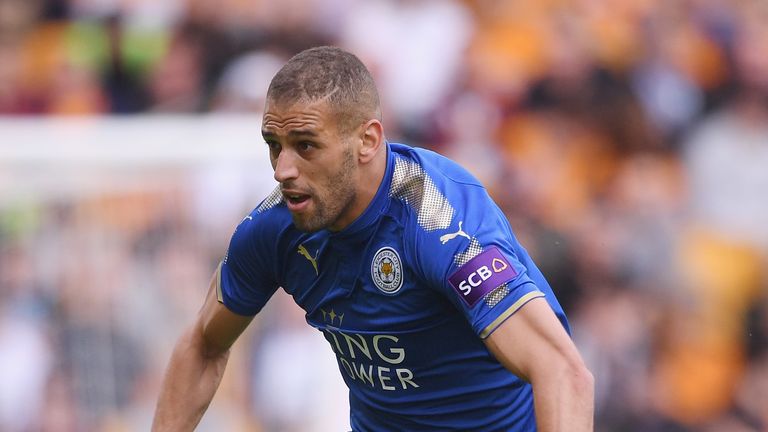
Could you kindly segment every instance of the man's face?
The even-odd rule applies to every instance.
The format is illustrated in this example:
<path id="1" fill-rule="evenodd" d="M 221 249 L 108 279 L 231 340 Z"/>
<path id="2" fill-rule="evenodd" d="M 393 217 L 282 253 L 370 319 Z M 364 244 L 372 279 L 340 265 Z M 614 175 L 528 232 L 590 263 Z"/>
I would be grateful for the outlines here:
<path id="1" fill-rule="evenodd" d="M 336 231 L 343 229 L 354 217 L 349 214 L 356 197 L 357 159 L 353 145 L 353 137 L 342 133 L 338 128 L 339 121 L 325 102 L 298 102 L 291 104 L 278 104 L 268 100 L 263 120 L 262 133 L 268 146 L 275 179 L 279 182 L 285 201 L 297 228 L 303 231 L 312 232 L 326 228 Z"/>

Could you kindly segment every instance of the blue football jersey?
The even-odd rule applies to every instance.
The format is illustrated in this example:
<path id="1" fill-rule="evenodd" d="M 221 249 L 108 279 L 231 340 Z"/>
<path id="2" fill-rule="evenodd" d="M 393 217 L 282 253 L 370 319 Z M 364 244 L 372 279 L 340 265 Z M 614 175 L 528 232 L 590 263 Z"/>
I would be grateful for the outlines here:
<path id="1" fill-rule="evenodd" d="M 532 388 L 497 362 L 482 341 L 529 300 L 543 296 L 569 332 L 566 318 L 548 283 L 511 231 L 508 221 L 483 186 L 462 167 L 437 153 L 388 142 L 386 173 L 377 193 L 363 214 L 341 232 L 304 233 L 296 229 L 278 188 L 238 225 L 219 271 L 218 299 L 236 314 L 256 315 L 278 287 L 282 287 L 306 312 L 306 322 L 323 333 L 336 357 L 339 369 L 349 389 L 351 427 L 356 431 L 434 431 L 438 430 L 535 431 Z"/>

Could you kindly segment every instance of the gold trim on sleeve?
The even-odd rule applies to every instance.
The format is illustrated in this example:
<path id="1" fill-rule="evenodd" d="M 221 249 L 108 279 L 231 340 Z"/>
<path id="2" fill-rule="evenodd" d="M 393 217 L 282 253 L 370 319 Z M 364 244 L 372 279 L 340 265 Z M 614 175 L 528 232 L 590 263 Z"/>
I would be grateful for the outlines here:
<path id="1" fill-rule="evenodd" d="M 219 302 L 223 304 L 223 297 L 221 285 L 221 271 L 223 263 L 223 262 L 224 261 L 220 262 L 216 270 L 216 291 L 218 303 Z"/>
<path id="2" fill-rule="evenodd" d="M 500 315 L 480 333 L 480 338 L 485 339 L 510 316 L 516 312 L 526 303 L 532 299 L 545 296 L 544 292 L 536 291 L 532 291 L 522 296 L 516 301 L 505 311 Z"/>

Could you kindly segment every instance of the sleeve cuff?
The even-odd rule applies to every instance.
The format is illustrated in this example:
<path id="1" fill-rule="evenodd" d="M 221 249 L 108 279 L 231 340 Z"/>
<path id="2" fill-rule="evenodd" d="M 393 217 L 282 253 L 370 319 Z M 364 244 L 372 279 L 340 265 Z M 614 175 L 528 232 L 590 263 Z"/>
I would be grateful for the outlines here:
<path id="1" fill-rule="evenodd" d="M 502 324 L 505 320 L 511 316 L 532 299 L 546 296 L 543 292 L 537 290 L 529 292 L 524 295 L 517 300 L 487 326 L 482 330 L 479 336 L 481 339 L 485 339 Z"/>
<path id="2" fill-rule="evenodd" d="M 218 302 L 222 303 L 223 304 L 224 303 L 222 290 L 221 279 L 221 271 L 223 263 L 223 262 L 224 261 L 220 262 L 216 270 L 216 293 Z"/>

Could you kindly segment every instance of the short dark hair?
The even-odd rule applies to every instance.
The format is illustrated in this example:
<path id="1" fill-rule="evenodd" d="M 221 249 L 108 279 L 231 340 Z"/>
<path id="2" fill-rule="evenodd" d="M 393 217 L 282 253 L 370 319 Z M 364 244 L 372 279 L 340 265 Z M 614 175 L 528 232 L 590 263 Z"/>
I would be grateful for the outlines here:
<path id="1" fill-rule="evenodd" d="M 319 101 L 325 99 L 339 117 L 339 123 L 344 131 L 372 118 L 381 119 L 381 112 L 378 92 L 371 74 L 358 57 L 337 47 L 321 46 L 304 50 L 291 58 L 272 79 L 267 94 L 267 100 L 279 103 L 294 103 L 300 101 Z"/>

